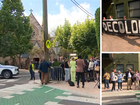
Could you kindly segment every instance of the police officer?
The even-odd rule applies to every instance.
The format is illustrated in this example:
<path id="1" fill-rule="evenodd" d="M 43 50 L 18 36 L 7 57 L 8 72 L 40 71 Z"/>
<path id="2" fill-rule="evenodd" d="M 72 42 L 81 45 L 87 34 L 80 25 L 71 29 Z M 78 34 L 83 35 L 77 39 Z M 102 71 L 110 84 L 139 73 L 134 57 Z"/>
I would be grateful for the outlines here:
<path id="1" fill-rule="evenodd" d="M 31 79 L 30 80 L 34 79 L 35 81 L 35 77 L 34 66 L 33 62 L 31 60 L 30 64 L 29 69 L 31 75 Z"/>

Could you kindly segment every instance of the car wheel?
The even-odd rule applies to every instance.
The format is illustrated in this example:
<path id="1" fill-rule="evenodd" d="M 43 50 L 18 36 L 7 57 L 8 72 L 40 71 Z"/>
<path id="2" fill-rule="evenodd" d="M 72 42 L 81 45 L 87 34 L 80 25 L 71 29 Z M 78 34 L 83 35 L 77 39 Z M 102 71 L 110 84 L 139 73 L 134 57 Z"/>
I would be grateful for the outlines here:
<path id="1" fill-rule="evenodd" d="M 3 77 L 6 79 L 8 79 L 12 77 L 12 73 L 9 71 L 4 71 L 3 73 Z"/>

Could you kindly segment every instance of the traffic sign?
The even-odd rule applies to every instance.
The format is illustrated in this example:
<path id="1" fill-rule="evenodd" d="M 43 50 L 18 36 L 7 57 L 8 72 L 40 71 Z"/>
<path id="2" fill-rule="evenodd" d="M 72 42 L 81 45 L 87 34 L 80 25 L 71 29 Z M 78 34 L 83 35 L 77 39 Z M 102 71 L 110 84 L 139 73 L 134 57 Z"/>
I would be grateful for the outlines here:
<path id="1" fill-rule="evenodd" d="M 51 44 L 50 40 L 47 40 L 46 43 L 46 48 L 50 49 L 51 45 Z"/>
<path id="2" fill-rule="evenodd" d="M 58 42 L 55 42 L 55 47 L 58 47 Z"/>

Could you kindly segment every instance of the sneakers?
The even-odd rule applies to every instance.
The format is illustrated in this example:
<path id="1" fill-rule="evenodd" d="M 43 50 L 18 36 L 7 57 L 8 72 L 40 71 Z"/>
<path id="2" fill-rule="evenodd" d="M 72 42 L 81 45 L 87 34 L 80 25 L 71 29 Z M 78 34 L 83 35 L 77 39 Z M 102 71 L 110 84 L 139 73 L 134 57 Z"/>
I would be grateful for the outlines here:
<path id="1" fill-rule="evenodd" d="M 122 89 L 121 90 L 122 92 Z"/>
<path id="2" fill-rule="evenodd" d="M 117 90 L 120 91 L 120 89 Z"/>

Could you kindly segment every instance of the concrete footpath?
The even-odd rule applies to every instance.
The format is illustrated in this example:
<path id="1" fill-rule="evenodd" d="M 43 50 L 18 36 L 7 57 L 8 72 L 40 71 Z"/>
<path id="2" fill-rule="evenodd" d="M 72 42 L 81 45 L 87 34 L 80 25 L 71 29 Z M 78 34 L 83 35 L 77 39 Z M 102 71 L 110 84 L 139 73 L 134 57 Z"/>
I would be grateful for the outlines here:
<path id="1" fill-rule="evenodd" d="M 124 35 L 113 35 L 103 34 L 102 37 L 102 51 L 105 52 L 123 52 L 121 51 L 126 52 L 139 52 L 140 50 L 140 37 L 138 36 L 129 36 L 125 37 Z"/>

